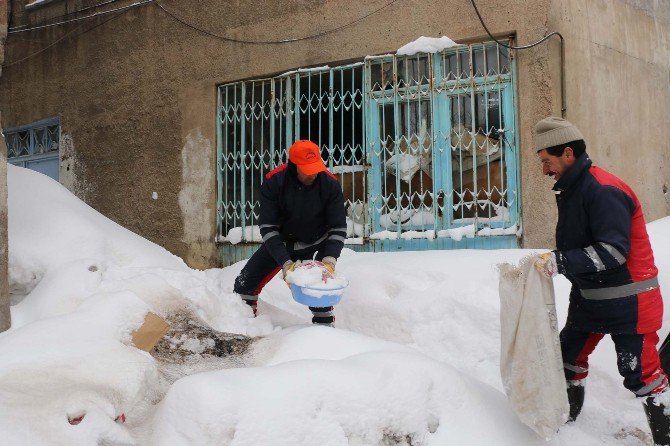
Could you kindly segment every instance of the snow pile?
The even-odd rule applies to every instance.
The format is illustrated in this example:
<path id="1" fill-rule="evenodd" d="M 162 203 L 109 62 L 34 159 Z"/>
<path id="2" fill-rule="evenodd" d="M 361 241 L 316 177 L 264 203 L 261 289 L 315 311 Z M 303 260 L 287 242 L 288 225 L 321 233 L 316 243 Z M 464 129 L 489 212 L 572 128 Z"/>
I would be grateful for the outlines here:
<path id="1" fill-rule="evenodd" d="M 206 444 L 441 445 L 643 445 L 650 435 L 640 403 L 621 385 L 612 340 L 605 338 L 591 357 L 586 403 L 578 421 L 562 428 L 550 443 L 538 438 L 516 418 L 504 395 L 500 375 L 500 310 L 496 264 L 515 263 L 533 251 L 524 250 L 357 253 L 345 248 L 336 270 L 349 280 L 345 298 L 335 309 L 337 329 L 309 326 L 310 309 L 294 301 L 280 276 L 270 281 L 261 293 L 257 319 L 231 290 L 244 261 L 222 270 L 194 271 L 166 251 L 107 220 L 47 177 L 8 165 L 10 204 L 10 263 L 15 303 L 12 309 L 15 328 L 0 335 L 0 436 L 5 444 L 133 444 L 152 445 Z M 265 335 L 233 359 L 216 363 L 221 370 L 196 374 L 176 381 L 168 390 L 161 386 L 156 360 L 129 345 L 129 334 L 138 327 L 148 310 L 163 316 L 186 308 L 191 308 L 213 328 L 234 333 Z M 662 285 L 670 296 L 670 217 L 649 225 Z M 564 324 L 570 284 L 562 277 L 555 280 L 559 326 Z M 212 345 L 185 341 L 183 347 L 196 357 Z M 82 422 L 73 426 L 67 420 L 84 414 Z M 199 368 L 194 365 L 192 371 L 211 370 L 214 363 Z M 113 421 L 123 413 L 128 421 L 124 424 Z"/>
<path id="2" fill-rule="evenodd" d="M 446 36 L 444 36 L 437 38 L 421 36 L 416 40 L 406 44 L 397 50 L 397 55 L 410 56 L 420 53 L 434 53 L 459 45 Z"/>
<path id="3" fill-rule="evenodd" d="M 9 287 L 16 292 L 29 292 L 41 279 L 47 270 L 59 267 L 81 259 L 99 259 L 111 264 L 117 264 L 134 268 L 149 266 L 186 271 L 186 266 L 181 259 L 158 246 L 129 231 L 103 216 L 76 198 L 66 189 L 46 176 L 20 167 L 8 165 L 8 199 L 10 236 L 9 241 Z"/>
<path id="4" fill-rule="evenodd" d="M 213 372 L 185 378 L 174 385 L 159 407 L 151 430 L 153 434 L 148 444 L 183 445 L 197 444 L 276 445 L 315 444 L 332 445 L 431 444 L 473 444 L 472 439 L 496 438 L 497 444 L 520 444 L 533 440 L 532 434 L 504 428 L 515 421 L 502 395 L 455 370 L 404 347 L 325 327 L 311 327 L 298 330 L 288 330 L 266 343 L 280 343 L 262 366 Z"/>
<path id="5" fill-rule="evenodd" d="M 129 431 L 114 420 L 122 414 L 135 417 L 147 410 L 157 395 L 156 365 L 149 355 L 130 346 L 130 332 L 141 325 L 148 307 L 131 292 L 95 296 L 83 304 L 75 312 L 34 322 L 24 327 L 0 334 L 0 436 L 2 443 L 15 445 L 48 444 L 77 445 L 82 444 L 132 444 L 132 436 Z M 67 420 L 83 416 L 83 420 L 75 429 Z"/>
<path id="6" fill-rule="evenodd" d="M 249 319 L 251 311 L 228 286 L 223 290 L 221 280 L 230 280 L 218 271 L 195 271 L 187 267 L 181 259 L 166 250 L 111 221 L 78 199 L 62 186 L 46 176 L 23 168 L 8 165 L 9 209 L 9 284 L 15 301 L 21 301 L 12 307 L 12 325 L 16 328 L 37 320 L 74 311 L 86 300 L 100 293 L 131 291 L 148 305 L 151 310 L 163 317 L 185 307 L 192 308 L 201 318 L 220 331 L 255 335 L 271 332 L 273 328 L 266 319 Z"/>

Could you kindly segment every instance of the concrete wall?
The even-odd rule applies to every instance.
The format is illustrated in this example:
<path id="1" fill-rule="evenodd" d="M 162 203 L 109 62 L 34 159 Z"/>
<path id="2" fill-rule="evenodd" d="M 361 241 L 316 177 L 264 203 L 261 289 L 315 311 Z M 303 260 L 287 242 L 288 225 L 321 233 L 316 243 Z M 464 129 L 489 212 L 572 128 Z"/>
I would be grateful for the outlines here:
<path id="1" fill-rule="evenodd" d="M 642 204 L 647 222 L 670 214 L 670 2 L 655 0 L 555 0 L 552 5 L 548 29 L 557 30 L 566 38 L 566 79 L 568 107 L 567 118 L 578 126 L 585 136 L 588 151 L 595 163 L 620 177 L 634 189 Z M 547 235 L 553 230 L 556 219 L 553 197 L 544 187 L 540 189 L 524 188 L 526 203 L 533 203 L 533 220 L 526 219 L 526 247 L 544 246 Z M 539 181 L 539 162 L 534 162 L 536 171 L 530 175 L 526 172 L 524 178 L 549 187 L 551 181 Z M 560 115 L 558 102 L 554 101 L 553 113 Z"/>
<path id="2" fill-rule="evenodd" d="M 4 331 L 10 327 L 11 323 L 9 308 L 10 304 L 8 290 L 8 236 L 7 229 L 8 225 L 7 212 L 7 151 L 2 134 L 2 128 L 0 124 L 0 332 Z M 4 60 L 4 50 L 5 40 L 7 33 L 7 2 L 0 0 L 0 77 L 2 74 L 2 67 Z"/>
<path id="3" fill-rule="evenodd" d="M 422 35 L 445 35 L 460 41 L 483 39 L 484 32 L 468 0 L 404 0 L 340 31 L 298 43 L 251 45 L 223 41 L 185 27 L 153 5 L 133 9 L 106 22 L 111 16 L 71 25 L 9 36 L 8 60 L 15 61 L 63 39 L 37 56 L 8 68 L 0 83 L 0 107 L 4 124 L 18 125 L 59 114 L 63 133 L 61 181 L 103 214 L 183 257 L 191 266 L 204 267 L 217 263 L 214 241 L 216 228 L 215 193 L 216 137 L 215 116 L 216 84 L 287 71 L 294 68 L 361 59 L 366 55 L 390 52 Z M 246 39 L 276 40 L 311 35 L 354 21 L 386 4 L 386 0 L 363 2 L 355 0 L 214 1 L 184 2 L 165 0 L 160 3 L 190 23 L 222 35 Z M 521 142 L 525 235 L 536 246 L 551 244 L 554 221 L 535 212 L 553 212 L 545 192 L 551 185 L 541 178 L 539 166 L 531 152 L 534 122 L 556 110 L 558 43 L 552 42 L 517 54 L 519 122 Z M 535 41 L 547 32 L 551 0 L 479 0 L 480 9 L 493 33 L 516 33 L 519 42 Z M 88 2 L 65 0 L 16 17 L 15 24 L 38 23 L 63 12 L 57 9 Z M 158 192 L 158 199 L 152 199 L 152 192 Z"/>

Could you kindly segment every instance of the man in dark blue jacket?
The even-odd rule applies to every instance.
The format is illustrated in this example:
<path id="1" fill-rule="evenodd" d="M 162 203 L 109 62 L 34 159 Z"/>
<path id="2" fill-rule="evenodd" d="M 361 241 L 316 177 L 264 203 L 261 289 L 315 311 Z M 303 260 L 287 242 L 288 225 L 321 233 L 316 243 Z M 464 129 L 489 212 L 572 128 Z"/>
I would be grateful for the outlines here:
<path id="1" fill-rule="evenodd" d="M 294 143 L 289 150 L 289 161 L 268 173 L 261 187 L 260 214 L 259 223 L 263 244 L 251 257 L 235 281 L 234 291 L 252 308 L 255 316 L 258 297 L 262 289 L 276 273 L 282 270 L 284 280 L 298 260 L 311 260 L 314 256 L 333 272 L 346 239 L 346 218 L 342 190 L 335 176 L 328 171 L 321 157 L 319 147 L 311 141 L 301 140 Z M 334 319 L 332 307 L 309 307 L 313 314 L 312 322 L 316 324 L 333 325 Z"/>
<path id="2" fill-rule="evenodd" d="M 670 410 L 670 395 L 667 378 L 661 367 L 656 346 L 663 313 L 663 305 L 652 251 L 640 203 L 630 187 L 611 173 L 593 165 L 585 150 L 585 142 L 579 130 L 571 123 L 561 118 L 551 117 L 539 122 L 536 127 L 536 150 L 542 162 L 543 173 L 557 180 L 554 187 L 558 208 L 558 221 L 556 231 L 556 250 L 539 256 L 535 266 L 549 278 L 562 273 L 572 284 L 567 320 L 560 337 L 570 410 L 570 420 L 574 420 L 580 412 L 584 399 L 583 381 L 588 373 L 588 357 L 605 334 L 609 334 L 615 344 L 619 372 L 624 378 L 624 386 L 644 401 L 644 407 L 656 445 L 670 445 L 670 419 L 664 412 L 666 405 Z"/>

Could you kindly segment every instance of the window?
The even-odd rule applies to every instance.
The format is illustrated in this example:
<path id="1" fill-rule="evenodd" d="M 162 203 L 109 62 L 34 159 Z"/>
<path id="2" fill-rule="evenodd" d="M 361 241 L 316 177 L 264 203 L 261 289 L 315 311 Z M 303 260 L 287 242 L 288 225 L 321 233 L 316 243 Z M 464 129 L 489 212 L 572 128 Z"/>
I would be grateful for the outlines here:
<path id="1" fill-rule="evenodd" d="M 260 241 L 258 226 L 260 186 L 266 173 L 285 162 L 287 158 L 287 148 L 297 139 L 309 139 L 318 144 L 331 172 L 338 176 L 343 186 L 348 208 L 354 215 L 359 212 L 361 221 L 365 198 L 365 162 L 363 136 L 364 129 L 363 108 L 363 63 L 331 68 L 327 67 L 293 71 L 274 78 L 234 83 L 219 87 L 219 122 L 218 217 L 219 235 L 229 241 Z"/>
<path id="2" fill-rule="evenodd" d="M 260 242 L 257 225 L 259 188 L 265 173 L 286 161 L 286 151 L 295 139 L 310 139 L 318 144 L 330 170 L 339 177 L 345 195 L 349 242 L 367 243 L 371 240 L 443 239 L 512 237 L 515 245 L 519 214 L 516 115 L 512 60 L 509 50 L 493 42 L 459 46 L 434 54 L 372 56 L 356 64 L 293 71 L 273 78 L 233 83 L 219 86 L 219 151 L 218 188 L 219 240 L 233 242 Z"/>
<path id="3" fill-rule="evenodd" d="M 34 170 L 49 176 L 58 181 L 59 177 L 59 152 L 60 122 L 58 118 L 51 118 L 30 124 L 5 130 L 5 138 L 8 151 L 7 157 L 9 163 Z"/>

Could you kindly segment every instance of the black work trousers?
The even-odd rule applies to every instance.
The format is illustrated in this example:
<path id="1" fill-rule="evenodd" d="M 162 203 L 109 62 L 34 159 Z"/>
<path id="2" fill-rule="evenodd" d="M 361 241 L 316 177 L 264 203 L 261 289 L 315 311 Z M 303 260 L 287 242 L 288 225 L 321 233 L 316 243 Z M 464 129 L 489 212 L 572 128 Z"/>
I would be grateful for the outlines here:
<path id="1" fill-rule="evenodd" d="M 282 268 L 275 260 L 267 249 L 263 243 L 249 260 L 235 280 L 234 291 L 254 309 L 259 295 L 263 288 Z M 287 246 L 287 250 L 292 261 L 315 259 L 321 261 L 324 256 L 320 253 L 323 249 L 323 243 L 300 250 L 293 250 L 290 243 Z M 313 314 L 312 322 L 319 324 L 332 324 L 335 319 L 333 313 L 333 307 L 309 307 Z"/>

